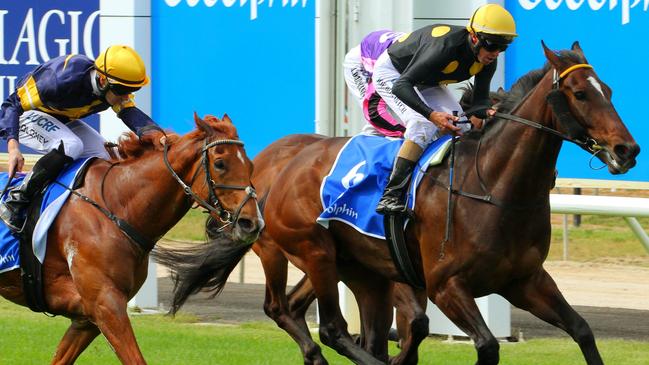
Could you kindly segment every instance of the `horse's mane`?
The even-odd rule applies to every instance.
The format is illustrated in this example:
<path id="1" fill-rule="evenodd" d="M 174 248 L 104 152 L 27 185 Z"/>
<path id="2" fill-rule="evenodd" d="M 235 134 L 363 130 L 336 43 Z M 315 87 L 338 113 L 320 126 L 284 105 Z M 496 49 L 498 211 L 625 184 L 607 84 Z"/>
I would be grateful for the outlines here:
<path id="1" fill-rule="evenodd" d="M 509 91 L 500 90 L 496 92 L 490 92 L 490 98 L 494 103 L 494 107 L 500 112 L 505 113 L 509 113 L 517 107 L 524 99 L 527 94 L 536 86 L 551 67 L 550 63 L 546 62 L 542 68 L 533 70 L 522 76 L 512 85 Z M 559 59 L 564 62 L 572 64 L 581 63 L 588 63 L 582 54 L 570 50 L 562 50 L 557 53 Z M 471 102 L 473 98 L 474 84 L 469 84 L 463 88 L 463 93 L 459 104 L 466 110 L 471 106 Z M 467 134 L 477 139 L 482 135 L 482 131 L 472 131 Z M 494 123 L 486 123 L 483 129 L 487 131 Z"/>
<path id="2" fill-rule="evenodd" d="M 117 145 L 107 143 L 106 148 L 112 160 L 117 161 L 123 161 L 138 158 L 150 151 L 161 150 L 160 139 L 164 134 L 160 131 L 151 131 L 146 133 L 140 138 L 133 132 L 126 132 L 119 137 Z M 237 131 L 232 123 L 220 120 L 212 115 L 206 115 L 203 120 L 196 118 L 196 123 L 198 128 L 181 137 L 175 134 L 166 134 L 167 138 L 167 143 L 172 144 L 178 143 L 182 140 L 201 140 L 206 137 L 218 136 L 219 138 L 230 139 L 238 139 Z"/>

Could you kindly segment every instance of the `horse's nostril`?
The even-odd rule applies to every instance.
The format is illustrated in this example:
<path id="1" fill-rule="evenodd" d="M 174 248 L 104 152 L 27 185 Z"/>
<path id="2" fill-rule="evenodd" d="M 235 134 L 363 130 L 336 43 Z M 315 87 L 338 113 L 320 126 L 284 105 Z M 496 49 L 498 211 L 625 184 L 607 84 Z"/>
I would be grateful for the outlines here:
<path id="1" fill-rule="evenodd" d="M 627 158 L 628 150 L 629 150 L 625 145 L 619 144 L 614 147 L 614 153 L 619 157 L 623 159 L 625 159 Z"/>
<path id="2" fill-rule="evenodd" d="M 256 225 L 252 220 L 244 218 L 240 218 L 237 222 L 238 226 L 245 232 L 249 233 L 254 231 L 256 227 Z"/>
<path id="3" fill-rule="evenodd" d="M 636 144 L 629 145 L 625 144 L 618 144 L 613 149 L 615 154 L 620 158 L 626 160 L 630 160 L 635 158 L 639 153 L 640 149 L 638 145 Z"/>

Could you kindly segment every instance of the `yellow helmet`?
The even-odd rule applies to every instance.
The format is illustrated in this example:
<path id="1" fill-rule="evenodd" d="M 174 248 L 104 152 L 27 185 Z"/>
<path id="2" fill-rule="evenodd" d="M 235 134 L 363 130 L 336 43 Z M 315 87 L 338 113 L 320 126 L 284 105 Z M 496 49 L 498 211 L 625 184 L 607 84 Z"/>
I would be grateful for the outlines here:
<path id="1" fill-rule="evenodd" d="M 134 49 L 125 45 L 115 45 L 109 47 L 100 54 L 95 61 L 94 65 L 97 72 L 107 77 L 109 84 L 113 85 L 118 84 L 136 90 L 145 85 L 149 82 L 146 72 L 144 62 Z"/>
<path id="2" fill-rule="evenodd" d="M 510 42 L 517 36 L 515 22 L 511 14 L 501 6 L 497 4 L 487 4 L 478 8 L 471 17 L 467 26 L 467 31 L 474 33 L 480 33 L 492 35 L 510 39 Z"/>

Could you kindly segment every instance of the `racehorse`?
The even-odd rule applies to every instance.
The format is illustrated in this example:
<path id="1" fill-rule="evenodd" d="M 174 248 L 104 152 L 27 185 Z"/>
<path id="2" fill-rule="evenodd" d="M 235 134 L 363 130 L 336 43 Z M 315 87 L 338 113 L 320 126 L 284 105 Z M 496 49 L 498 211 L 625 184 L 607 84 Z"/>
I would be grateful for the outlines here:
<path id="1" fill-rule="evenodd" d="M 303 354 L 305 363 L 326 363 L 319 347 L 312 339 L 305 320 L 306 311 L 315 298 L 313 287 L 306 276 L 301 279 L 287 295 L 286 290 L 288 261 L 278 245 L 264 232 L 251 248 L 260 257 L 266 279 L 266 294 L 263 311 L 271 318 L 297 342 Z M 401 352 L 390 360 L 390 364 L 416 364 L 418 359 L 417 347 L 428 334 L 428 319 L 425 314 L 426 296 L 414 291 L 409 285 L 397 283 L 394 289 L 394 304 L 397 310 L 397 326 L 401 348 Z M 291 135 L 276 141 L 259 153 L 253 161 L 256 168 L 251 179 L 256 188 L 261 197 L 270 189 L 277 176 L 288 163 L 304 148 L 327 137 L 320 135 Z M 383 346 L 377 346 L 374 333 L 375 325 L 369 321 L 362 320 L 360 341 L 362 346 L 371 352 L 383 351 Z M 366 289 L 351 282 L 346 282 L 352 288 L 358 302 L 365 304 L 361 306 L 361 318 L 367 317 L 362 310 L 375 306 L 372 302 L 374 295 L 365 296 Z M 207 225 L 209 237 L 213 223 L 208 219 Z"/>
<path id="2" fill-rule="evenodd" d="M 121 137 L 117 152 L 112 151 L 110 161 L 95 159 L 88 168 L 83 186 L 72 194 L 49 231 L 47 249 L 42 269 L 45 302 L 49 313 L 68 317 L 73 321 L 56 349 L 52 364 L 72 364 L 99 333 L 103 334 L 123 364 L 145 364 L 127 314 L 127 303 L 137 292 L 146 278 L 149 252 L 158 240 L 181 219 L 194 203 L 208 211 L 233 240 L 249 245 L 256 240 L 264 225 L 250 181 L 252 165 L 245 152 L 230 118 L 226 115 L 223 120 L 210 116 L 201 119 L 195 115 L 196 129 L 182 137 L 174 134 L 164 135 L 163 131 L 149 131 L 140 139 L 133 133 Z M 11 270 L 0 275 L 0 294 L 16 304 L 28 305 L 22 289 L 20 270 Z M 112 222 L 109 213 L 125 221 L 132 229 L 125 232 Z M 134 237 L 145 238 L 147 242 L 138 242 Z"/>
<path id="3" fill-rule="evenodd" d="M 542 44 L 547 63 L 542 69 L 531 72 L 521 78 L 508 93 L 499 110 L 512 112 L 488 122 L 481 131 L 465 134 L 456 145 L 451 217 L 448 239 L 445 239 L 450 166 L 449 157 L 440 165 L 429 169 L 418 188 L 413 222 L 407 226 L 405 234 L 410 258 L 417 273 L 424 278 L 427 296 L 455 324 L 473 340 L 477 351 L 477 364 L 497 364 L 499 360 L 499 344 L 482 319 L 474 298 L 493 293 L 500 294 L 511 303 L 564 330 L 577 342 L 587 363 L 591 365 L 603 363 L 592 332 L 585 320 L 568 304 L 543 266 L 549 250 L 551 232 L 549 194 L 554 183 L 556 162 L 564 139 L 572 141 L 604 162 L 612 174 L 624 173 L 634 166 L 640 149 L 624 125 L 611 102 L 611 89 L 601 81 L 575 41 L 571 50 L 555 53 Z M 375 324 L 374 343 L 381 347 L 391 319 L 391 280 L 404 281 L 392 260 L 385 242 L 362 235 L 352 227 L 333 221 L 327 230 L 315 222 L 322 211 L 320 187 L 347 138 L 329 138 L 307 145 L 277 174 L 265 198 L 263 210 L 267 225 L 263 235 L 273 241 L 293 264 L 306 273 L 318 300 L 320 320 L 320 340 L 358 364 L 378 364 L 387 360 L 387 353 L 377 356 L 378 351 L 367 352 L 356 344 L 349 335 L 338 302 L 337 281 L 343 279 L 365 289 L 365 296 L 374 298 L 372 308 L 363 308 L 365 302 L 358 303 L 364 316 L 361 321 Z M 184 293 L 175 293 L 174 301 L 182 301 Z"/>

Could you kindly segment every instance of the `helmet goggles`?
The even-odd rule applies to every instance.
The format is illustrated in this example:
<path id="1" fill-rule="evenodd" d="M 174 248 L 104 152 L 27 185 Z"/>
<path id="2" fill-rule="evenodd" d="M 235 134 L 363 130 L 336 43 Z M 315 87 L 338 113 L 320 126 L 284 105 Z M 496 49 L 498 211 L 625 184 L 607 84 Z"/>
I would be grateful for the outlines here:
<path id="1" fill-rule="evenodd" d="M 128 95 L 137 91 L 142 87 L 131 87 L 120 84 L 114 83 L 110 83 L 109 81 L 108 86 L 110 91 L 119 96 L 121 96 Z"/>
<path id="2" fill-rule="evenodd" d="M 504 52 L 508 48 L 509 44 L 513 41 L 513 37 L 510 36 L 496 35 L 479 32 L 476 35 L 478 39 L 478 46 L 483 48 L 489 52 L 496 52 L 494 51 Z"/>

